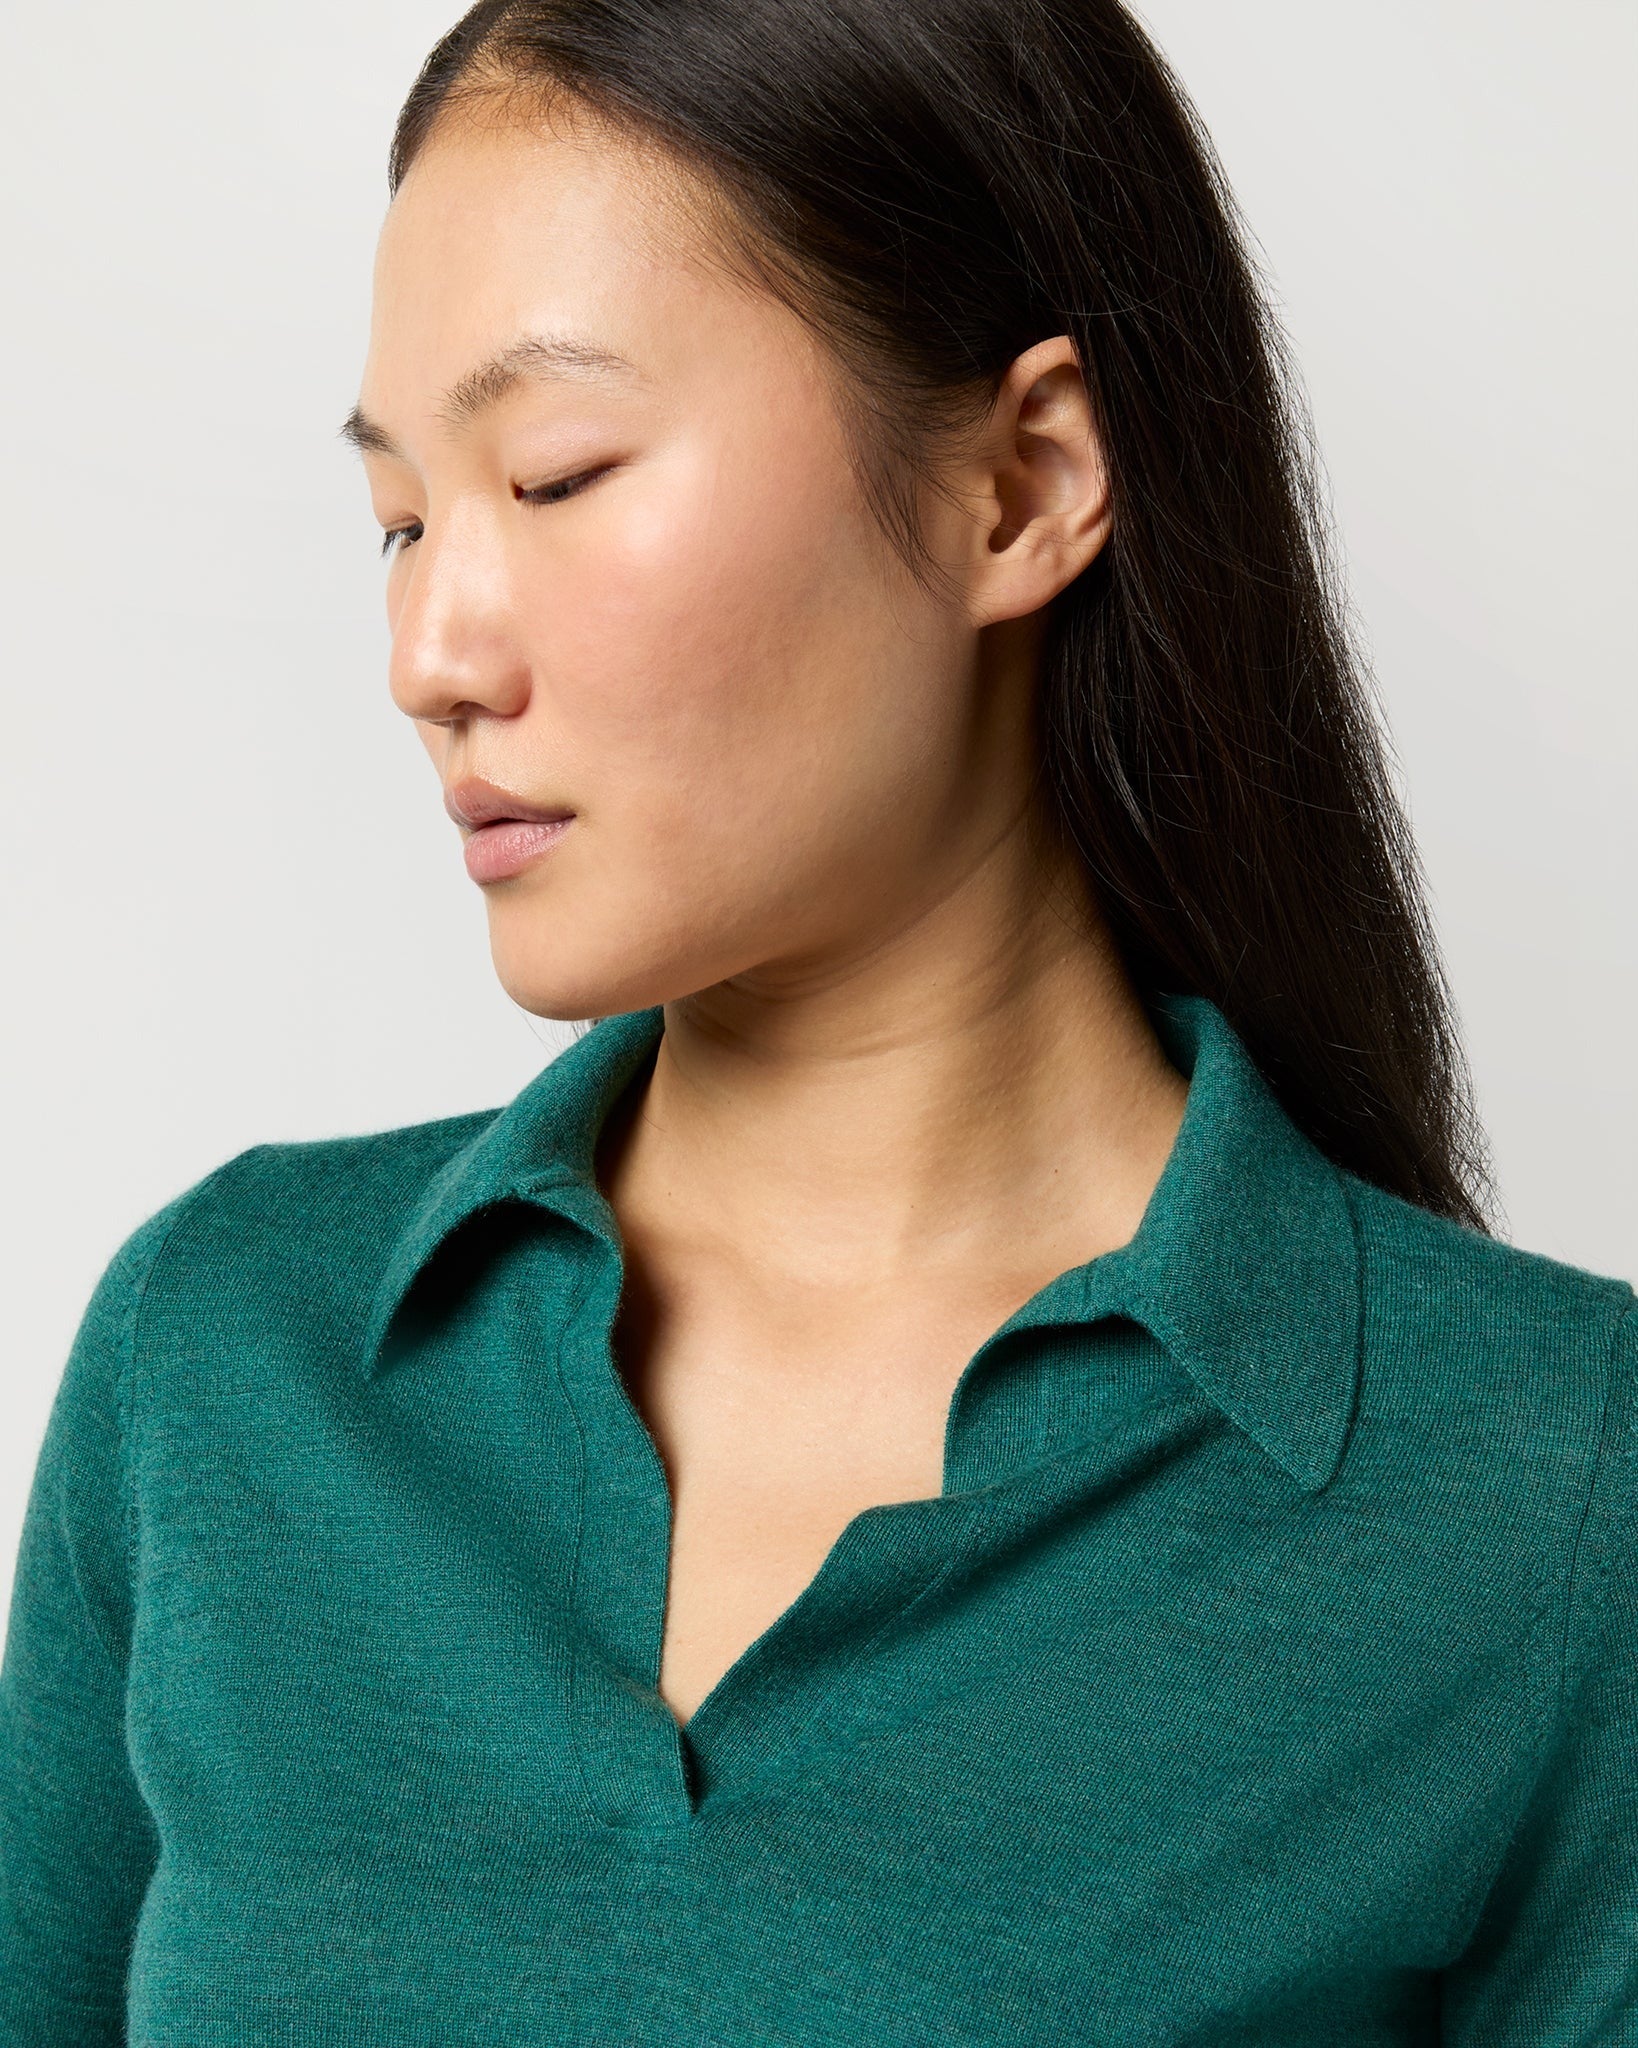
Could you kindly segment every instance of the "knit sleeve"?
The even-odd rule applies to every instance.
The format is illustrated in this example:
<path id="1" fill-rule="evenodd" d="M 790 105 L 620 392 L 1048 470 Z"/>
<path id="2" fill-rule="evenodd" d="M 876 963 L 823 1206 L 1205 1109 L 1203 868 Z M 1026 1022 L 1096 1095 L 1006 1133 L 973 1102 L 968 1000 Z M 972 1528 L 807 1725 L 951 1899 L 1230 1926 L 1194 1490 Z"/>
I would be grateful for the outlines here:
<path id="1" fill-rule="evenodd" d="M 132 1232 L 108 1263 L 81 1318 L 53 1403 L 25 1511 L 0 1678 L 0 2044 L 47 2048 L 92 2048 L 124 2041 L 125 1978 L 133 1927 L 158 1848 L 152 1821 L 130 1769 L 126 1743 L 126 1680 L 133 1621 L 128 1450 L 134 1330 L 145 1281 L 186 1197 L 180 1196 Z"/>
<path id="2" fill-rule="evenodd" d="M 1557 1715 L 1530 1804 L 1467 1958 L 1445 1978 L 1441 2039 L 1457 2048 L 1610 2048 L 1638 2041 L 1638 1301 L 1630 1291 L 1615 1334 L 1610 1387 L 1596 1473 L 1575 1555 Z"/>

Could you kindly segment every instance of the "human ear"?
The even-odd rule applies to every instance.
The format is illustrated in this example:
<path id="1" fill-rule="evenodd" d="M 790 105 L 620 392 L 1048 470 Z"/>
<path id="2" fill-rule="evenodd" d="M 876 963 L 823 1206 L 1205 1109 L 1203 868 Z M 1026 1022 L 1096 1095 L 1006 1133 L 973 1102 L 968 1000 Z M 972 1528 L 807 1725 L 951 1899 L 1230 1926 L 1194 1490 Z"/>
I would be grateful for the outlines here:
<path id="1" fill-rule="evenodd" d="M 1073 341 L 1062 334 L 1034 345 L 1011 364 L 998 392 L 977 454 L 967 464 L 966 498 L 974 510 L 967 574 L 970 608 L 978 625 L 1026 615 L 1043 607 L 1091 562 L 1107 541 L 1112 523 L 1107 468 Z"/>

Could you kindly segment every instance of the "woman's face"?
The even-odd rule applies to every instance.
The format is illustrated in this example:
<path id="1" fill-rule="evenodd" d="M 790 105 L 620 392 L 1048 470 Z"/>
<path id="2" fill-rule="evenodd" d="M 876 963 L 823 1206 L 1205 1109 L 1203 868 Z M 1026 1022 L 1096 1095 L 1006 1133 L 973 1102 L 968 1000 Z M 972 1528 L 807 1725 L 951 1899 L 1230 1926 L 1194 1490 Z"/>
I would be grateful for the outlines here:
<path id="1" fill-rule="evenodd" d="M 1015 823 L 1028 771 L 1027 719 L 999 732 L 973 608 L 920 593 L 870 520 L 849 467 L 819 352 L 794 314 L 691 258 L 636 156 L 597 134 L 465 123 L 437 131 L 398 190 L 379 240 L 369 354 L 355 417 L 380 525 L 398 535 L 386 570 L 393 699 L 414 721 L 451 802 L 480 777 L 525 804 L 574 814 L 550 845 L 504 872 L 482 861 L 502 836 L 451 823 L 486 898 L 494 963 L 509 994 L 532 1013 L 569 1019 L 685 996 L 734 976 L 772 993 L 843 975 L 936 901 Z M 946 509 L 930 532 L 957 573 L 986 551 Z M 515 375 L 474 374 L 511 351 Z M 596 350 L 632 365 L 598 367 Z"/>

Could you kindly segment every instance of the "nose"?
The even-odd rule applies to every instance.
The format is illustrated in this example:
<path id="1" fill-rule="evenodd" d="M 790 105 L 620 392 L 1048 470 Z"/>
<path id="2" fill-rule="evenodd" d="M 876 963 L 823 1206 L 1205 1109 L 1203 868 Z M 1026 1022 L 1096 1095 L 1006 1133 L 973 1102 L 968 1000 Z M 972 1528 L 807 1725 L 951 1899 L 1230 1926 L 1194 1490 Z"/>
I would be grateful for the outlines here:
<path id="1" fill-rule="evenodd" d="M 394 703 L 417 722 L 445 724 L 483 715 L 506 716 L 521 710 L 528 699 L 529 675 L 504 554 L 496 538 L 486 537 L 483 519 L 451 517 L 427 524 L 389 591 L 389 689 Z"/>

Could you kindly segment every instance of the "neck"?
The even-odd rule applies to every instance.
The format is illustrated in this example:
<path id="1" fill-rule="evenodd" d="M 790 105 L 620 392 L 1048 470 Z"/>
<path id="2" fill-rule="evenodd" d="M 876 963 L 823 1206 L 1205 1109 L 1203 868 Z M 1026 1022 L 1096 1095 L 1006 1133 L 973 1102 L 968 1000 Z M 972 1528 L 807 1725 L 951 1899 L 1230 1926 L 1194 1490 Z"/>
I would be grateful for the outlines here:
<path id="1" fill-rule="evenodd" d="M 745 1259 L 800 1284 L 851 1290 L 1020 1268 L 1060 1270 L 1126 1242 L 1135 1231 L 1178 1131 L 1188 1084 L 1171 1065 L 1100 920 L 1072 918 L 1037 889 L 1026 914 L 976 916 L 959 892 L 846 970 L 738 976 L 668 1005 L 656 1061 L 606 1125 L 598 1171 L 624 1226 L 676 1247 L 692 1246 L 716 1259 Z"/>

